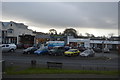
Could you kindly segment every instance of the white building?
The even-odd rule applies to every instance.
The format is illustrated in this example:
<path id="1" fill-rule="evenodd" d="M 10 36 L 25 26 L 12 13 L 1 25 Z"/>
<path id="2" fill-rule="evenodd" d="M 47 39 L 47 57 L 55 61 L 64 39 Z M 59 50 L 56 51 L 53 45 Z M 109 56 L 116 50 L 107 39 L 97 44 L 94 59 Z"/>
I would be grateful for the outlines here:
<path id="1" fill-rule="evenodd" d="M 86 47 L 98 47 L 102 48 L 104 44 L 104 47 L 108 47 L 110 49 L 117 49 L 118 45 L 120 45 L 120 40 L 103 40 L 95 39 L 85 38 L 87 39 L 81 38 L 75 38 L 71 36 L 67 36 L 67 44 L 71 45 L 69 46 L 73 46 L 76 47 L 74 46 L 79 47 L 81 46 Z"/>
<path id="2" fill-rule="evenodd" d="M 30 35 L 34 35 L 32 30 L 28 29 L 28 26 L 27 26 L 22 23 L 16 23 L 12 21 L 10 22 L 0 22 L 0 25 L 2 25 L 2 43 L 13 43 L 18 44 L 19 43 L 19 39 L 20 37 L 18 36 L 23 35 L 27 35 L 25 34 Z"/>

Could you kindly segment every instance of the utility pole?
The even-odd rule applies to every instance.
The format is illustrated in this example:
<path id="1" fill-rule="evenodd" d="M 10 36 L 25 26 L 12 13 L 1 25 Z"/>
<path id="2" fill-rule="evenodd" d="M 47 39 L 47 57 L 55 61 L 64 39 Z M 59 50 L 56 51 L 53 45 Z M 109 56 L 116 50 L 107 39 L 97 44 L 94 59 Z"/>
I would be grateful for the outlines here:
<path id="1" fill-rule="evenodd" d="M 103 39 L 102 46 L 102 55 L 103 53 L 102 57 L 104 57 L 104 41 Z"/>

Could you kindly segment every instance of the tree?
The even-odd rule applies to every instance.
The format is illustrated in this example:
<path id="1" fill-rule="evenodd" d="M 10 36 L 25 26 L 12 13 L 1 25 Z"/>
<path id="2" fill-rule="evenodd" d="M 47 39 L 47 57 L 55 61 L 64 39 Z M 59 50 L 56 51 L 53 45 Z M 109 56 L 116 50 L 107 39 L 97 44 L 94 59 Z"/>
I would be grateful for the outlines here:
<path id="1" fill-rule="evenodd" d="M 50 29 L 49 32 L 50 35 L 58 34 L 56 33 L 58 32 L 54 29 Z"/>
<path id="2" fill-rule="evenodd" d="M 87 36 L 88 37 L 95 37 L 93 34 L 85 33 Z"/>
<path id="3" fill-rule="evenodd" d="M 63 33 L 64 33 L 65 36 L 72 36 L 77 37 L 77 31 L 75 29 L 71 28 L 66 28 L 68 29 L 65 29 Z"/>
<path id="4" fill-rule="evenodd" d="M 85 33 L 87 37 L 90 37 L 90 34 L 89 33 Z"/>

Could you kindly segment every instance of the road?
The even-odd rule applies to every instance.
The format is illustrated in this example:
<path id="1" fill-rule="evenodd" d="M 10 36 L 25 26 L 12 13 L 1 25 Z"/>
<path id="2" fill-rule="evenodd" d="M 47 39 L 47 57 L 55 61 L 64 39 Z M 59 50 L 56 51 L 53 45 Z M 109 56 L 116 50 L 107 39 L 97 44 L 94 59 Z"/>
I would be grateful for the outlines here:
<path id="1" fill-rule="evenodd" d="M 44 67 L 46 66 L 46 62 L 49 61 L 62 62 L 63 64 L 63 68 L 68 69 L 80 69 L 82 67 L 90 67 L 95 68 L 97 67 L 102 68 L 106 67 L 104 68 L 108 68 L 112 70 L 114 69 L 117 70 L 118 68 L 118 57 L 117 53 L 113 52 L 115 53 L 111 52 L 113 53 L 105 53 L 104 56 L 108 57 L 108 59 L 105 59 L 101 58 L 103 55 L 102 53 L 97 53 L 95 57 L 91 58 L 93 57 L 89 58 L 82 58 L 79 56 L 74 57 L 58 56 L 53 56 L 45 55 L 39 56 L 31 54 L 30 55 L 22 54 L 22 50 L 21 49 L 17 49 L 15 53 L 3 53 L 3 60 L 7 61 L 5 62 L 9 64 L 10 63 L 21 64 L 19 65 L 24 64 L 22 65 L 26 64 L 30 64 L 31 62 L 31 60 L 36 60 L 38 65 L 43 65 Z"/>

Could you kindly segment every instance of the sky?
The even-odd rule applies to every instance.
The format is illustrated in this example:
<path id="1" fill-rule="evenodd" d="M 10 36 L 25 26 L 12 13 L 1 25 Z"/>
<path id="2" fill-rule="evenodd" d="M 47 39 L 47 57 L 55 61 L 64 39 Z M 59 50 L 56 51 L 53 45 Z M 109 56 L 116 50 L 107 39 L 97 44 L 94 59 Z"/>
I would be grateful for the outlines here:
<path id="1" fill-rule="evenodd" d="M 96 36 L 104 36 L 102 35 L 108 36 L 108 34 L 113 33 L 115 34 L 113 35 L 118 35 L 118 3 L 116 2 L 3 2 L 2 5 L 2 21 L 5 22 L 14 21 L 19 23 L 23 23 L 28 26 L 30 26 L 27 28 L 41 32 L 49 32 L 50 29 L 56 29 L 58 33 L 61 32 L 62 32 L 67 28 L 73 28 L 77 30 L 78 34 L 86 35 L 84 34 L 87 33 L 93 34 Z"/>

